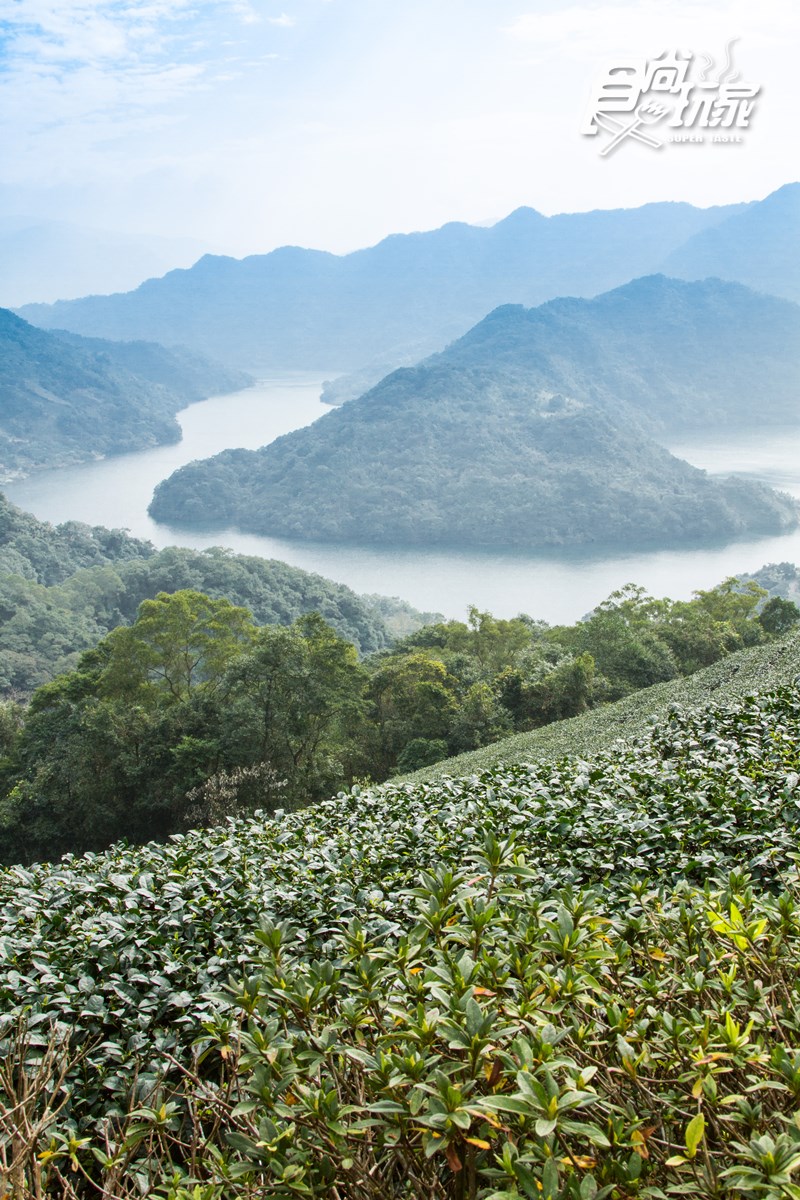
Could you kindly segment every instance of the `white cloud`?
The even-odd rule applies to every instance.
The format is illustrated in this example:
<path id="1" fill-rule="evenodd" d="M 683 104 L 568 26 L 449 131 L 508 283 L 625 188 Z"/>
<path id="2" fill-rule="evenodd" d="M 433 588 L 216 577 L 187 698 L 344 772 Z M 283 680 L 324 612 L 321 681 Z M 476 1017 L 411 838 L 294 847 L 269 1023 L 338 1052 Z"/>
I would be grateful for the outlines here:
<path id="1" fill-rule="evenodd" d="M 232 12 L 238 17 L 242 24 L 249 25 L 257 24 L 262 20 L 248 0 L 233 0 L 230 7 Z"/>
<path id="2" fill-rule="evenodd" d="M 130 0 L 124 8 L 110 0 L 0 0 L 0 19 L 6 26 L 6 55 L 12 59 L 37 59 L 69 63 L 104 62 L 112 63 L 138 56 L 144 47 L 159 49 L 164 40 L 166 23 L 191 15 L 189 0 Z"/>
<path id="3" fill-rule="evenodd" d="M 190 94 L 211 86 L 208 55 L 187 53 L 185 34 L 196 12 L 189 0 L 79 0 L 0 0 L 0 22 L 4 23 L 3 70 L 0 74 L 0 141 L 4 145 L 0 182 L 37 183 L 103 175 L 103 158 L 113 159 L 107 147 L 120 144 L 124 138 L 149 136 L 181 119 L 171 108 Z"/>
<path id="4" fill-rule="evenodd" d="M 88 223 L 184 232 L 245 252 L 289 241 L 345 250 L 390 232 L 506 212 L 525 202 L 547 212 L 676 198 L 708 204 L 763 194 L 793 175 L 796 48 L 800 17 L 788 0 L 576 0 L 460 0 L 456 3 L 307 0 L 0 0 L 0 213 L 32 210 Z M 673 152 L 660 158 L 639 147 L 609 163 L 578 131 L 593 79 L 613 54 L 655 55 L 667 48 L 709 53 L 718 61 L 729 39 L 738 37 L 735 60 L 747 79 L 762 84 L 764 93 L 748 145 L 720 155 Z M 286 33 L 296 24 L 309 37 Z"/>

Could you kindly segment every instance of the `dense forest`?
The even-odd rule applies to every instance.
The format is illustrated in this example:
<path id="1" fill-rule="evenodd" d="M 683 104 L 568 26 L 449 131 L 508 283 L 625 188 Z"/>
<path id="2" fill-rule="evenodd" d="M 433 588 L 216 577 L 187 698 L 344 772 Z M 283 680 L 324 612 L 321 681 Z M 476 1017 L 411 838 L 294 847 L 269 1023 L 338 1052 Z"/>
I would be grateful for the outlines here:
<path id="1" fill-rule="evenodd" d="M 389 647 L 360 658 L 355 646 L 312 611 L 287 624 L 265 624 L 246 607 L 187 588 L 162 592 L 140 603 L 134 622 L 118 626 L 80 658 L 76 668 L 37 688 L 27 709 L 9 700 L 0 706 L 0 857 L 9 863 L 102 847 L 120 836 L 135 842 L 165 837 L 193 823 L 211 824 L 247 810 L 303 807 L 364 779 L 381 780 L 585 711 L 659 682 L 691 674 L 736 650 L 782 636 L 800 617 L 795 603 L 732 579 L 685 602 L 659 601 L 632 584 L 611 596 L 584 621 L 551 628 L 526 616 L 504 621 L 472 608 L 467 622 L 449 621 L 425 626 Z M 190 552 L 166 551 L 128 564 L 151 582 L 166 566 L 192 567 Z M 220 552 L 206 560 L 224 579 L 241 575 L 239 563 Z"/>
<path id="2" fill-rule="evenodd" d="M 131 537 L 124 532 L 70 522 L 54 527 L 14 507 L 0 493 L 0 696 L 23 698 L 59 672 L 76 667 L 80 655 L 116 626 L 134 621 L 140 602 L 166 590 L 197 589 L 214 598 L 225 597 L 247 607 L 259 624 L 288 624 L 304 613 L 315 611 L 363 654 L 388 646 L 395 632 L 406 633 L 439 614 L 421 614 L 400 600 L 380 596 L 360 597 L 345 586 L 277 561 L 236 554 L 221 548 L 199 551 L 172 547 L 157 552 L 151 544 Z"/>
<path id="3" fill-rule="evenodd" d="M 243 388 L 253 381 L 248 375 L 179 348 L 170 351 L 155 343 L 116 343 L 38 329 L 6 310 L 0 308 L 0 478 L 9 479 L 37 468 L 59 466 L 180 440 L 180 429 L 174 414 L 194 401 Z"/>
<path id="4" fill-rule="evenodd" d="M 297 538 L 377 543 L 541 547 L 572 545 L 674 545 L 782 532 L 797 523 L 797 503 L 747 479 L 716 479 L 671 456 L 657 441 L 698 426 L 751 424 L 757 397 L 760 422 L 795 422 L 800 372 L 800 307 L 715 280 L 692 284 L 656 277 L 640 280 L 591 301 L 559 300 L 530 311 L 513 305 L 498 309 L 451 347 L 414 368 L 396 371 L 365 395 L 259 450 L 231 450 L 183 467 L 158 486 L 149 510 L 158 521 L 200 527 L 233 525 L 255 532 Z"/>

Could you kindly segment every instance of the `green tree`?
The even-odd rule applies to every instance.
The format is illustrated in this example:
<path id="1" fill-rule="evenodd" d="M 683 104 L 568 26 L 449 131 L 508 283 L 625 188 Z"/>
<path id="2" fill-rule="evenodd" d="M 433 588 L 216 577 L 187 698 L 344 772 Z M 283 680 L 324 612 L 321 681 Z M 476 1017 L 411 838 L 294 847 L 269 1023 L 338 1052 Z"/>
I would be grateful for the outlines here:
<path id="1" fill-rule="evenodd" d="M 418 651 L 386 657 L 371 678 L 368 693 L 372 706 L 373 733 L 371 754 L 376 777 L 385 778 L 396 768 L 399 755 L 408 744 L 416 739 L 441 740 L 449 744 L 453 722 L 458 711 L 457 694 L 458 681 L 448 671 L 444 663 L 424 652 Z"/>
<path id="2" fill-rule="evenodd" d="M 779 637 L 786 633 L 800 621 L 800 610 L 794 602 L 784 598 L 776 596 L 769 600 L 764 606 L 757 618 L 763 630 L 771 637 Z"/>
<path id="3" fill-rule="evenodd" d="M 511 714 L 503 705 L 489 682 L 482 681 L 471 684 L 462 699 L 452 724 L 451 743 L 453 753 L 474 749 L 491 743 L 513 732 L 513 722 Z M 398 760 L 398 769 L 402 764 Z"/>
<path id="4" fill-rule="evenodd" d="M 468 626 L 470 632 L 469 651 L 477 660 L 481 666 L 485 677 L 492 677 L 506 666 L 514 664 L 531 643 L 531 628 L 523 621 L 517 618 L 508 620 L 499 619 L 486 612 L 478 610 L 475 606 L 470 606 Z"/>
<path id="5" fill-rule="evenodd" d="M 551 636 L 577 655 L 590 653 L 598 671 L 608 683 L 606 699 L 617 699 L 633 691 L 678 676 L 679 669 L 671 648 L 662 635 L 663 624 L 671 609 L 671 601 L 655 599 L 636 584 L 627 584 L 598 605 L 587 620 L 570 627 L 557 627 Z"/>
<path id="6" fill-rule="evenodd" d="M 404 747 L 397 759 L 397 774 L 407 774 L 433 764 L 447 757 L 449 752 L 448 743 L 442 739 L 415 738 Z"/>
<path id="7" fill-rule="evenodd" d="M 223 682 L 227 701 L 220 719 L 220 740 L 226 760 L 249 764 L 268 763 L 281 786 L 281 801 L 294 804 L 320 798 L 345 784 L 363 764 L 359 743 L 363 743 L 366 674 L 352 645 L 336 634 L 317 613 L 299 618 L 291 627 L 263 627 L 250 650 L 232 664 Z"/>
<path id="8" fill-rule="evenodd" d="M 11 701 L 0 701 L 0 759 L 6 757 L 12 750 L 20 734 L 23 724 L 23 709 L 21 705 Z"/>
<path id="9" fill-rule="evenodd" d="M 512 717 L 516 731 L 523 731 L 580 714 L 595 702 L 598 688 L 594 660 L 588 651 L 576 656 L 566 655 L 552 668 L 541 667 L 526 677 L 520 669 L 510 669 L 496 677 L 495 686 L 499 700 Z"/>
<path id="10" fill-rule="evenodd" d="M 679 665 L 681 674 L 687 675 L 712 664 L 729 653 L 746 646 L 757 644 L 765 639 L 765 632 L 756 615 L 758 606 L 767 593 L 751 580 L 744 588 L 734 576 L 712 589 L 694 591 L 692 600 L 673 604 L 663 630 L 663 637 L 669 644 Z"/>
<path id="11" fill-rule="evenodd" d="M 173 701 L 186 700 L 195 688 L 218 688 L 228 664 L 253 644 L 257 628 L 248 610 L 223 599 L 214 599 L 193 590 L 183 590 L 170 594 L 161 591 L 155 599 L 142 602 L 134 625 L 116 629 L 107 637 L 108 659 L 101 681 L 101 688 L 104 695 L 155 701 L 166 697 Z"/>
<path id="12" fill-rule="evenodd" d="M 541 628 L 527 618 L 500 619 L 471 605 L 468 610 L 468 622 L 452 621 L 425 626 L 396 645 L 395 652 L 400 654 L 417 649 L 435 651 L 433 656 L 443 661 L 448 668 L 460 677 L 469 661 L 472 680 L 493 678 L 499 671 L 517 662 L 541 633 Z"/>

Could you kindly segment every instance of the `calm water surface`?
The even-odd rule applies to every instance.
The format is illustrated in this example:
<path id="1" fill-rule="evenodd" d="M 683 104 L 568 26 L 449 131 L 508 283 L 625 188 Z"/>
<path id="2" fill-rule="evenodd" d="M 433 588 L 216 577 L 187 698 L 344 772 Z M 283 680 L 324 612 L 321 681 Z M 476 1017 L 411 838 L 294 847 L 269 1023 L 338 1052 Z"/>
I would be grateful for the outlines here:
<path id="1" fill-rule="evenodd" d="M 654 594 L 688 599 L 693 589 L 710 587 L 729 575 L 754 570 L 771 561 L 800 562 L 800 533 L 706 549 L 619 553 L 603 558 L 575 552 L 537 554 L 377 548 L 326 545 L 251 535 L 226 528 L 191 534 L 154 523 L 145 512 L 156 484 L 181 465 L 231 447 L 257 448 L 292 430 L 307 425 L 328 410 L 319 403 L 320 379 L 296 375 L 262 381 L 251 389 L 195 404 L 178 415 L 184 435 L 181 444 L 74 467 L 39 473 L 33 478 L 3 487 L 10 500 L 40 518 L 56 523 L 71 519 L 127 529 L 161 547 L 175 544 L 200 548 L 220 544 L 238 551 L 279 559 L 349 585 L 358 592 L 401 596 L 420 609 L 439 611 L 450 617 L 463 617 L 470 603 L 507 618 L 523 611 L 552 622 L 576 620 L 623 583 L 635 580 Z M 710 435 L 670 446 L 674 453 L 714 473 L 738 473 L 767 482 L 800 498 L 800 430 L 773 429 L 758 434 Z"/>

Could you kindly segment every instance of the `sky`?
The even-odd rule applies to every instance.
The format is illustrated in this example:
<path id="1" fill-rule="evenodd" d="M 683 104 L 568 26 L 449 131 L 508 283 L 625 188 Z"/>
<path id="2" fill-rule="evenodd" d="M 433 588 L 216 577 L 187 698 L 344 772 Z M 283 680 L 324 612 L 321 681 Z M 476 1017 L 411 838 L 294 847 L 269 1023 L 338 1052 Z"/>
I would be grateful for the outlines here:
<path id="1" fill-rule="evenodd" d="M 434 228 L 450 220 L 489 223 L 526 204 L 546 214 L 682 199 L 703 206 L 759 198 L 800 175 L 795 164 L 800 7 L 795 0 L 676 0 L 557 3 L 538 0 L 49 0 L 0 0 L 0 219 L 58 220 L 134 234 L 193 238 L 208 249 L 240 256 L 291 243 L 344 253 L 395 232 Z M 677 51 L 722 60 L 730 39 L 741 78 L 760 87 L 754 114 L 740 144 L 668 144 L 657 150 L 630 140 L 605 158 L 580 130 L 595 79 L 618 60 Z"/>

